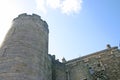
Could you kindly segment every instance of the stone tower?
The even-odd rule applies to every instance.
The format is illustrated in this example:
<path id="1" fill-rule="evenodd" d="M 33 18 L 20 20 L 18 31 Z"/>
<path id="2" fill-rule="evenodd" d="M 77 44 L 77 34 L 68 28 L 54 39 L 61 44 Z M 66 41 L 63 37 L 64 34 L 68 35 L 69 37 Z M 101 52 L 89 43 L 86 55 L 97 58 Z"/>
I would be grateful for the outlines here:
<path id="1" fill-rule="evenodd" d="M 35 14 L 32 15 L 22 14 L 13 20 L 12 26 L 7 35 L 4 42 L 3 43 L 0 50 L 0 80 L 51 80 L 51 72 L 50 68 L 51 66 L 50 62 L 51 62 L 49 58 L 48 57 L 48 34 L 49 32 L 47 23 L 41 19 L 41 17 Z"/>

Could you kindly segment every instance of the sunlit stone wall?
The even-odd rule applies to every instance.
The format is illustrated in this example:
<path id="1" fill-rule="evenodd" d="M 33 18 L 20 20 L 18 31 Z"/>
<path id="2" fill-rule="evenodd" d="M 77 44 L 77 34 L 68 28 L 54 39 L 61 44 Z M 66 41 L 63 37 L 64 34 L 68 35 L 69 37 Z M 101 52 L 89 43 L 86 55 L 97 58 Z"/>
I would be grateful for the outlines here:
<path id="1" fill-rule="evenodd" d="M 47 23 L 41 19 L 41 17 L 35 14 L 32 15 L 22 14 L 13 20 L 12 26 L 7 35 L 1 47 L 0 52 L 0 80 L 51 80 L 51 61 L 49 57 L 48 59 L 48 34 L 49 32 Z"/>

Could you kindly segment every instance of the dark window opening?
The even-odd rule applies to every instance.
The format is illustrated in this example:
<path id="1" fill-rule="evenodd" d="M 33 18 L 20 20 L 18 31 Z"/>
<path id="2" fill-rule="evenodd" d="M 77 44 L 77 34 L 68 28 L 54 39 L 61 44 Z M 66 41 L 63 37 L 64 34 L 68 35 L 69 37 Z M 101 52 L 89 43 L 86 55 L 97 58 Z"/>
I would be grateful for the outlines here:
<path id="1" fill-rule="evenodd" d="M 102 65 L 98 64 L 97 63 L 97 67 L 100 67 Z"/>
<path id="2" fill-rule="evenodd" d="M 92 67 L 89 67 L 89 69 L 92 69 Z"/>

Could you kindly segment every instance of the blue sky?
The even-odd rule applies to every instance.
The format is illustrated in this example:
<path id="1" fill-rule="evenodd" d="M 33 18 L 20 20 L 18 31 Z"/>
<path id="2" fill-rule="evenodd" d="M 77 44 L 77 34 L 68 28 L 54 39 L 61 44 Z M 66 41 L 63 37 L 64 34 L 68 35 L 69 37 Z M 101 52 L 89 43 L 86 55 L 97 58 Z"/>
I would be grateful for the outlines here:
<path id="1" fill-rule="evenodd" d="M 11 0 L 13 1 L 7 0 L 2 0 L 0 3 L 0 11 L 1 9 L 0 18 L 1 16 L 0 23 L 0 35 L 1 39 L 0 41 L 1 43 L 4 37 L 4 36 L 10 27 L 10 24 L 13 18 L 17 17 L 18 15 L 22 13 L 26 13 L 30 14 L 35 13 L 41 16 L 43 20 L 46 20 L 49 26 L 49 32 L 50 30 L 49 37 L 49 53 L 51 54 L 55 54 L 57 58 L 61 59 L 64 57 L 68 60 L 82 56 L 102 50 L 106 48 L 106 44 L 111 44 L 111 46 L 118 46 L 120 42 L 120 35 L 119 37 L 120 29 L 120 0 Z"/>

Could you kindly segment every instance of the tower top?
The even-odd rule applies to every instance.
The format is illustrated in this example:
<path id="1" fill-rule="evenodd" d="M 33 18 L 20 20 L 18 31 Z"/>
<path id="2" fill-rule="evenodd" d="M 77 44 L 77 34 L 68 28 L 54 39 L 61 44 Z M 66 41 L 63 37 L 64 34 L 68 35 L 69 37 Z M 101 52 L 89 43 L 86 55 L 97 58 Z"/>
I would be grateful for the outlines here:
<path id="1" fill-rule="evenodd" d="M 18 17 L 13 20 L 15 20 L 19 18 L 30 17 L 31 17 L 37 20 L 38 19 L 39 20 L 43 20 L 40 18 L 42 17 L 38 15 L 33 13 L 32 15 L 28 15 L 27 13 L 23 13 L 23 14 L 18 15 Z"/>
<path id="2" fill-rule="evenodd" d="M 17 15 L 19 16 L 15 18 L 14 17 L 13 22 L 16 22 L 20 20 L 22 21 L 25 20 L 31 20 L 35 22 L 35 23 L 39 23 L 44 26 L 44 27 L 49 33 L 48 27 L 48 23 L 47 25 L 46 21 L 45 21 L 40 18 L 42 17 L 38 15 L 33 13 L 32 15 L 26 14 L 28 13 L 22 13 L 24 14 Z"/>

